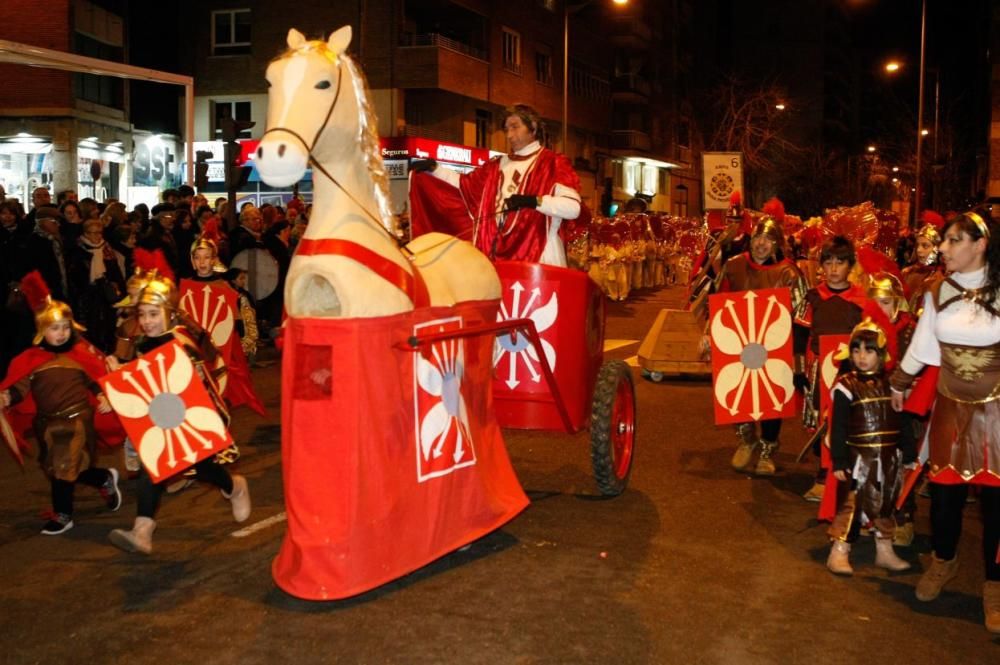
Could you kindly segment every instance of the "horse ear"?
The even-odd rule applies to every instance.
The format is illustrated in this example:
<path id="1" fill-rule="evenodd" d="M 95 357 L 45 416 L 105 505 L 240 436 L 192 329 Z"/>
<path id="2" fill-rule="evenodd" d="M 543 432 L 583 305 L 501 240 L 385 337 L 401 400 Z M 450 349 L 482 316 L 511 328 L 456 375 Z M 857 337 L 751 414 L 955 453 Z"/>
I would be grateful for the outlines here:
<path id="1" fill-rule="evenodd" d="M 327 43 L 328 47 L 335 53 L 339 55 L 345 51 L 351 40 L 352 36 L 352 30 L 350 25 L 346 25 L 331 34 Z"/>
<path id="2" fill-rule="evenodd" d="M 302 46 L 307 41 L 304 35 L 295 29 L 293 28 L 289 30 L 287 37 L 287 44 L 289 48 L 296 49 Z"/>

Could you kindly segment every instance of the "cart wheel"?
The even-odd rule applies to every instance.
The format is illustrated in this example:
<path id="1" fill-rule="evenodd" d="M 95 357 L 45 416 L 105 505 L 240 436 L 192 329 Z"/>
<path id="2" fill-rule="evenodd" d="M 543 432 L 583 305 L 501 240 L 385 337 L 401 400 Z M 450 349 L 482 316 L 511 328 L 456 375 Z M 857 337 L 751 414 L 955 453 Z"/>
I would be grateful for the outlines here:
<path id="1" fill-rule="evenodd" d="M 664 377 L 664 375 L 662 372 L 650 371 L 648 377 L 652 382 L 658 383 L 662 381 Z"/>
<path id="2" fill-rule="evenodd" d="M 625 361 L 617 360 L 605 363 L 601 368 L 596 382 L 591 415 L 591 453 L 595 479 L 601 493 L 607 496 L 616 496 L 622 493 L 627 485 L 633 458 L 636 414 L 635 409 L 635 393 L 631 371 Z"/>

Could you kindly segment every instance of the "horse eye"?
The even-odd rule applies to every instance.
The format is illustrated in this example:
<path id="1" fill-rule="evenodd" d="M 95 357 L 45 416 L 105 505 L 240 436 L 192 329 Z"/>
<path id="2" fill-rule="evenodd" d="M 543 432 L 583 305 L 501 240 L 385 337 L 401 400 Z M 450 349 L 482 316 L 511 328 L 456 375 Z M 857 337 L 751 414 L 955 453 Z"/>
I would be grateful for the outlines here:
<path id="1" fill-rule="evenodd" d="M 324 80 L 317 83 L 313 86 L 317 89 L 327 89 L 331 87 L 331 85 L 330 81 Z"/>

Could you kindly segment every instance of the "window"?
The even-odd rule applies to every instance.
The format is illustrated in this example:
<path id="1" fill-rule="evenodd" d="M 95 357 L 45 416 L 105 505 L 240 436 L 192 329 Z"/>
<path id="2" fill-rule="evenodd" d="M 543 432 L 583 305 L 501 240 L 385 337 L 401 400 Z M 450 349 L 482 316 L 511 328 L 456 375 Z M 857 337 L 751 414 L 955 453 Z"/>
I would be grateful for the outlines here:
<path id="1" fill-rule="evenodd" d="M 677 140 L 677 144 L 682 147 L 690 147 L 690 121 L 686 119 L 682 119 L 678 124 L 677 133 L 678 131 Z"/>
<path id="2" fill-rule="evenodd" d="M 222 139 L 222 134 L 220 119 L 230 117 L 238 121 L 251 121 L 251 103 L 248 101 L 238 101 L 236 102 L 213 102 L 214 106 L 214 117 L 213 130 L 216 139 Z M 251 131 L 247 129 L 240 132 L 238 138 L 251 138 Z"/>
<path id="3" fill-rule="evenodd" d="M 212 27 L 212 55 L 245 55 L 250 53 L 251 41 L 251 13 L 249 9 L 213 11 L 211 15 Z"/>
<path id="4" fill-rule="evenodd" d="M 536 80 L 540 83 L 546 85 L 553 85 L 552 66 L 552 56 L 547 47 L 539 46 L 536 51 L 535 63 L 536 65 Z"/>
<path id="5" fill-rule="evenodd" d="M 504 68 L 517 74 L 521 74 L 521 57 L 520 48 L 521 42 L 519 33 L 503 27 L 503 64 Z"/>
<path id="6" fill-rule="evenodd" d="M 485 148 L 489 148 L 490 144 L 491 128 L 493 124 L 492 114 L 488 111 L 480 109 L 476 109 L 475 116 L 475 143 L 476 147 Z"/>
<path id="7" fill-rule="evenodd" d="M 76 98 L 110 107 L 123 108 L 123 90 L 122 79 L 116 77 L 77 73 L 73 75 L 74 93 Z M 75 53 L 85 56 L 101 59 L 122 62 L 124 53 L 122 48 L 113 46 L 78 32 L 74 36 L 74 49 Z"/>

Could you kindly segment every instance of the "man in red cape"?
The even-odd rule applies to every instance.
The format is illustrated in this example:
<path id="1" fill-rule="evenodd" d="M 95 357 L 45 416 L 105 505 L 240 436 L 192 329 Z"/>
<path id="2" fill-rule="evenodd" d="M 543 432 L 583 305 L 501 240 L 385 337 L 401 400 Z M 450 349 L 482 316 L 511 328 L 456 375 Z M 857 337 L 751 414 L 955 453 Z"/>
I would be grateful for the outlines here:
<path id="1" fill-rule="evenodd" d="M 543 146 L 546 130 L 539 114 L 529 106 L 517 105 L 505 110 L 502 122 L 512 153 L 494 159 L 464 175 L 440 166 L 433 160 L 415 161 L 411 167 L 414 174 L 411 184 L 411 224 L 413 237 L 432 231 L 444 231 L 470 240 L 492 260 L 515 260 L 567 266 L 565 250 L 558 232 L 562 221 L 577 219 L 585 209 L 581 202 L 579 178 L 565 156 Z M 430 172 L 438 181 L 426 177 L 422 172 Z"/>

